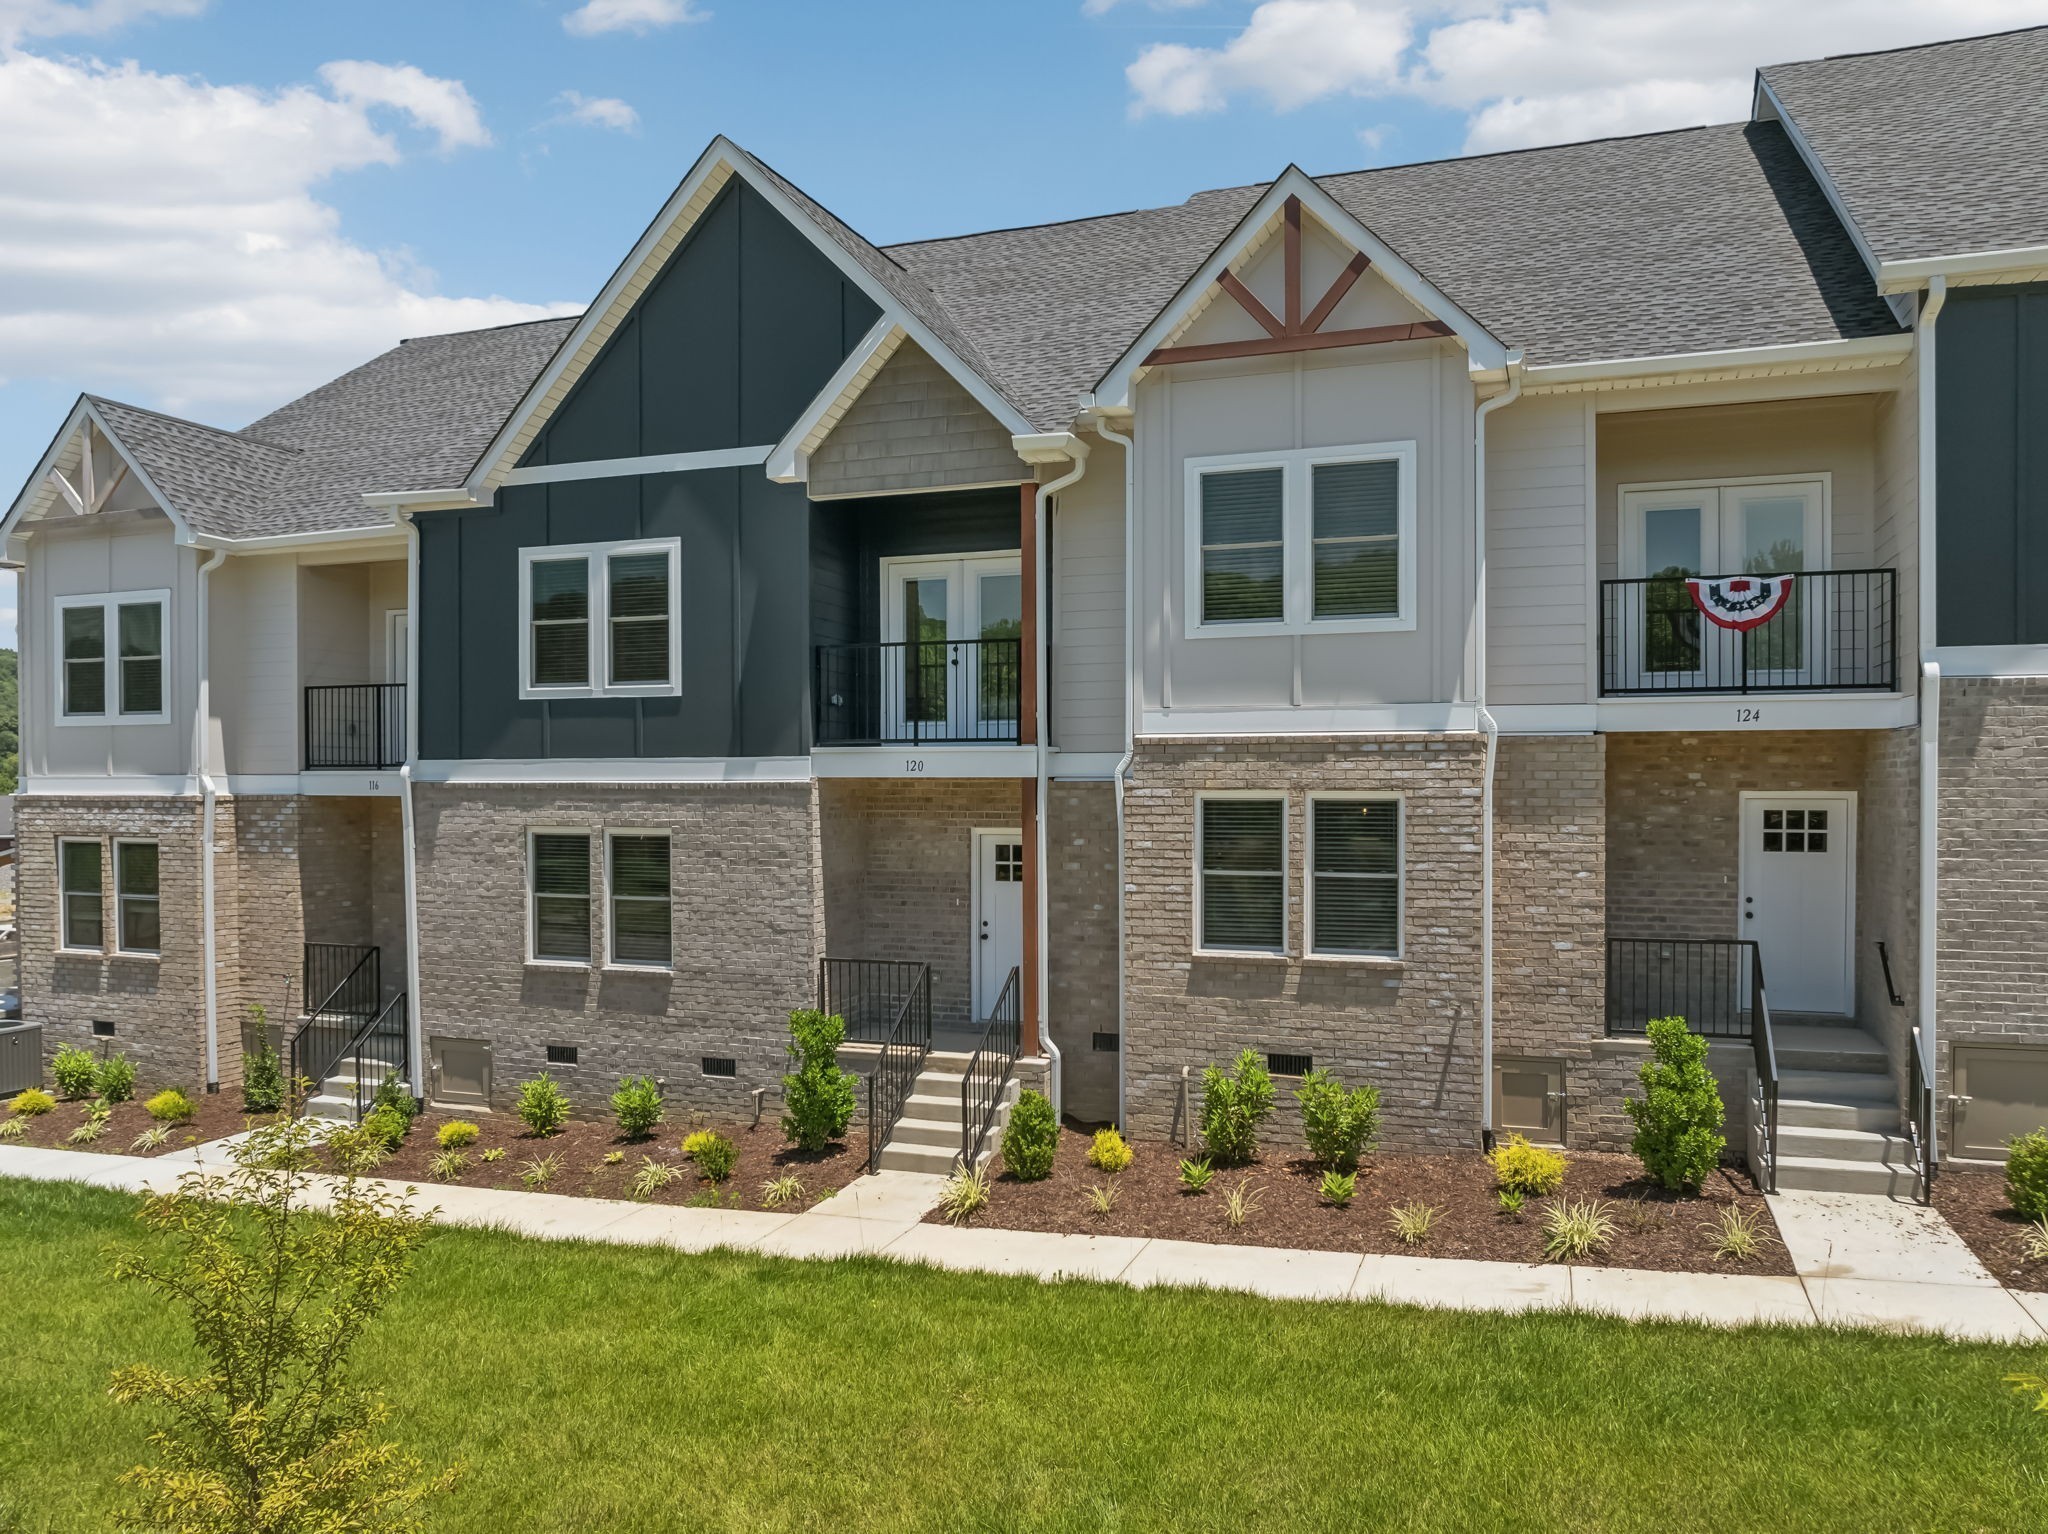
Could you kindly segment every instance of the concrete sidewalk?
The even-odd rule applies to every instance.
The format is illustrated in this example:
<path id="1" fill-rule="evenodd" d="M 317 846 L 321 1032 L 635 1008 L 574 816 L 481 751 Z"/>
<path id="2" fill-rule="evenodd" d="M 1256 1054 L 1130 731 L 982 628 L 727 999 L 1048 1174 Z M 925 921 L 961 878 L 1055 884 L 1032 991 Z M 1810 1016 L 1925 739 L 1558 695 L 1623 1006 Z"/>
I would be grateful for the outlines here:
<path id="1" fill-rule="evenodd" d="M 575 1239 L 696 1251 L 723 1248 L 794 1258 L 876 1255 L 960 1271 L 1233 1290 L 1282 1299 L 1371 1300 L 1448 1309 L 1505 1312 L 1580 1310 L 1638 1320 L 1862 1326 L 1992 1341 L 2048 1342 L 2048 1295 L 2020 1294 L 2000 1287 L 1933 1211 L 1869 1196 L 1802 1194 L 1771 1199 L 1798 1276 L 1665 1272 L 1282 1249 L 1129 1237 L 1056 1234 L 925 1224 L 921 1218 L 936 1202 L 942 1178 L 899 1171 L 870 1175 L 800 1213 L 694 1209 L 509 1190 L 385 1183 L 444 1223 L 544 1239 Z M 76 1151 L 0 1146 L 0 1177 L 76 1181 L 139 1192 L 167 1190 L 196 1165 L 222 1166 L 218 1143 L 148 1161 Z"/>

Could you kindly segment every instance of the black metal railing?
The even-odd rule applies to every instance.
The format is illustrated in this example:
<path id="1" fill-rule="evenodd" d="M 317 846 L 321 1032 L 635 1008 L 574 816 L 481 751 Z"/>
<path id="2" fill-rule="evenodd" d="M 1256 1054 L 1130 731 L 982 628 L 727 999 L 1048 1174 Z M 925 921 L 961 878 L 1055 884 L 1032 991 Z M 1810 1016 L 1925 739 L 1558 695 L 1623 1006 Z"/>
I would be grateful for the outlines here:
<path id="1" fill-rule="evenodd" d="M 1752 952 L 1750 966 L 1752 1027 L 1750 1031 L 1756 1080 L 1750 1137 L 1750 1172 L 1760 1192 L 1777 1193 L 1776 1173 L 1778 1154 L 1780 1077 L 1760 955 Z"/>
<path id="2" fill-rule="evenodd" d="M 409 1011 L 407 994 L 401 992 L 359 1030 L 347 1047 L 342 1059 L 354 1059 L 354 1120 L 360 1122 L 385 1079 L 394 1075 L 404 1079 L 409 1073 Z"/>
<path id="3" fill-rule="evenodd" d="M 378 770 L 396 768 L 405 762 L 406 688 L 403 683 L 307 686 L 304 690 L 304 758 L 306 770 Z"/>
<path id="4" fill-rule="evenodd" d="M 900 1016 L 905 999 L 922 984 L 929 986 L 929 966 L 917 962 L 837 958 L 826 957 L 819 961 L 818 1010 L 842 1018 L 849 1043 L 881 1043 L 888 1039 Z"/>
<path id="5" fill-rule="evenodd" d="M 1904 1003 L 1903 998 L 1896 986 L 1887 944 L 1884 940 L 1877 940 L 1875 945 L 1879 958 L 1884 982 L 1890 1004 L 1895 1007 L 1903 1007 Z"/>
<path id="6" fill-rule="evenodd" d="M 970 1170 L 976 1166 L 1004 1094 L 1020 1047 L 1021 1035 L 1020 970 L 1013 966 L 962 1078 L 961 1091 L 962 1141 L 960 1166 Z"/>
<path id="7" fill-rule="evenodd" d="M 1749 940 L 1708 940 L 1641 938 L 1609 938 L 1607 946 L 1606 991 L 1606 1031 L 1611 1035 L 1641 1035 L 1651 1019 L 1673 1016 L 1683 1017 L 1692 1031 L 1711 1037 L 1740 1038 L 1749 1036 L 1756 997 L 1760 994 L 1761 972 L 1756 942 Z"/>
<path id="8" fill-rule="evenodd" d="M 1018 742 L 1022 700 L 1022 651 L 1018 638 L 821 645 L 815 651 L 815 742 L 820 745 L 872 745 Z"/>
<path id="9" fill-rule="evenodd" d="M 1911 1028 L 1908 1068 L 1907 1119 L 1920 1174 L 1920 1197 L 1923 1203 L 1933 1203 L 1933 1187 L 1940 1161 L 1936 1128 L 1936 1078 L 1926 1051 L 1925 1037 L 1920 1026 Z"/>
<path id="10" fill-rule="evenodd" d="M 308 999 L 319 998 L 291 1038 L 288 1065 L 290 1082 L 309 1081 L 316 1092 L 366 1023 L 380 1012 L 381 976 L 378 950 L 375 946 L 306 943 L 302 964 L 303 993 Z"/>
<path id="11" fill-rule="evenodd" d="M 931 1046 L 930 972 L 928 966 L 918 966 L 922 972 L 903 1003 L 868 1080 L 868 1171 L 880 1171 L 883 1150 L 913 1090 Z"/>
<path id="12" fill-rule="evenodd" d="M 1895 572 L 1888 569 L 1798 572 L 1783 608 L 1765 623 L 1749 631 L 1724 628 L 1709 621 L 1696 606 L 1684 578 L 1669 576 L 1601 581 L 1598 620 L 1603 695 L 1714 693 L 1742 694 L 1850 690 L 1893 691 L 1897 686 Z M 1713 580 L 1741 580 L 1738 574 Z"/>

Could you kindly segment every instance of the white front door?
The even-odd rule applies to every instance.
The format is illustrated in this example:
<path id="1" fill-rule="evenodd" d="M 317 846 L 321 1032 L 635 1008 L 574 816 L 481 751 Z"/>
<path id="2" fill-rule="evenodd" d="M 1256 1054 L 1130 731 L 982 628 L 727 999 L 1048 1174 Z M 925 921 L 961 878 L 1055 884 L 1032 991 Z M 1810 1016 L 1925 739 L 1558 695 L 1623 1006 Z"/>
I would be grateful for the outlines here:
<path id="1" fill-rule="evenodd" d="M 884 664 L 884 716 L 893 736 L 941 741 L 1008 740 L 1016 737 L 1021 693 L 1021 578 L 1018 554 L 891 560 L 883 562 L 883 640 L 901 646 L 900 659 Z"/>
<path id="2" fill-rule="evenodd" d="M 982 830 L 974 831 L 975 893 L 973 921 L 975 1023 L 989 1018 L 1013 968 L 1022 963 L 1024 845 L 1020 830 Z"/>
<path id="3" fill-rule="evenodd" d="M 1846 1015 L 1853 1011 L 1854 851 L 1855 799 L 1853 795 L 1787 795 L 1745 794 L 1742 799 L 1741 900 L 1740 936 L 1757 941 L 1772 1013 L 1803 1012 Z"/>

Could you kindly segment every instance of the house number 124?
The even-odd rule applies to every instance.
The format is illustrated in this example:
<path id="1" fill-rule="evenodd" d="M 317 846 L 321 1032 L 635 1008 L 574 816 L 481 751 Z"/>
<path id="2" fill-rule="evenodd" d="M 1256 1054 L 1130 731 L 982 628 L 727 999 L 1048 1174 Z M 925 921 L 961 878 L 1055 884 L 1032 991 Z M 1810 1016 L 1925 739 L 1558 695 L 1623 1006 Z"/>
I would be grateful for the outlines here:
<path id="1" fill-rule="evenodd" d="M 1739 724 L 1753 724 L 1761 722 L 1762 715 L 1760 707 L 1738 706 L 1735 710 L 1735 722 Z"/>

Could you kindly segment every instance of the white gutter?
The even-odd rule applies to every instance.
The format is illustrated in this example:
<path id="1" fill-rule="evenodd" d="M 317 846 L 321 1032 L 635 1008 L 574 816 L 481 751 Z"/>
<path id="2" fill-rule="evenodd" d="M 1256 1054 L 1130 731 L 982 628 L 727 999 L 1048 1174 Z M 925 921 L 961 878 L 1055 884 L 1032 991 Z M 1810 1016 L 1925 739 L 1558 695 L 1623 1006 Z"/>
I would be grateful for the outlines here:
<path id="1" fill-rule="evenodd" d="M 1915 332 L 1918 355 L 1917 442 L 1919 458 L 1919 637 L 1921 646 L 1919 800 L 1919 905 L 1917 1018 L 1926 1047 L 1929 1068 L 1938 1072 L 1938 982 L 1941 665 L 1931 657 L 1937 637 L 1936 572 L 1937 455 L 1936 354 L 1935 326 L 1946 301 L 1947 279 L 1938 275 L 1931 279 Z M 1928 1127 L 1930 1154 L 1939 1148 L 1938 1116 Z"/>
<path id="2" fill-rule="evenodd" d="M 1478 404 L 1474 415 L 1474 518 L 1477 571 L 1474 628 L 1475 653 L 1474 694 L 1478 723 L 1486 741 L 1482 802 L 1481 853 L 1481 1144 L 1491 1148 L 1495 1114 L 1492 1071 L 1494 1046 L 1494 843 L 1495 783 L 1499 728 L 1486 706 L 1488 624 L 1487 611 L 1486 423 L 1491 412 L 1518 399 L 1522 391 L 1521 351 L 1511 352 L 1507 362 L 1508 386 L 1504 392 Z"/>
<path id="3" fill-rule="evenodd" d="M 418 636 L 416 628 L 419 605 L 419 546 L 416 526 L 407 515 L 401 517 L 407 536 L 406 744 L 403 764 L 400 769 L 407 989 L 409 1072 L 414 1096 L 424 1102 L 428 1097 L 424 1056 L 416 859 L 416 838 L 413 791 L 419 746 Z"/>
<path id="4" fill-rule="evenodd" d="M 227 550 L 215 549 L 197 565 L 197 678 L 193 747 L 195 772 L 203 794 L 201 863 L 206 1075 L 206 1091 L 217 1093 L 220 1083 L 216 930 L 215 835 L 218 788 L 209 768 L 210 672 L 210 573 L 227 558 Z"/>
<path id="5" fill-rule="evenodd" d="M 388 523 L 345 529 L 269 535 L 250 538 L 228 538 L 202 533 L 189 540 L 197 547 L 224 552 L 255 553 L 335 546 L 388 543 L 394 541 L 394 534 Z"/>
<path id="6" fill-rule="evenodd" d="M 1914 348 L 1911 334 L 1834 340 L 1533 366 L 1523 370 L 1530 393 L 1641 380 L 1646 383 L 1683 381 L 1702 374 L 1719 374 L 1731 377 L 1790 372 L 1812 372 L 1888 366 L 1906 359 Z"/>
<path id="7" fill-rule="evenodd" d="M 1013 437 L 1013 447 L 1029 462 L 1045 462 L 1064 457 L 1073 463 L 1069 472 L 1036 487 L 1034 510 L 1035 607 L 1035 668 L 1033 701 L 1036 814 L 1034 853 L 1035 860 L 1036 992 L 1040 1042 L 1049 1060 L 1049 1097 L 1057 1119 L 1062 1109 L 1062 1057 L 1052 1034 L 1049 1003 L 1049 749 L 1048 745 L 1049 597 L 1050 572 L 1046 536 L 1051 498 L 1059 491 L 1081 480 L 1086 468 L 1087 445 L 1071 432 Z"/>
<path id="8" fill-rule="evenodd" d="M 1118 1044 L 1117 1123 L 1128 1122 L 1126 1102 L 1127 938 L 1125 843 L 1125 804 L 1128 774 L 1134 758 L 1139 686 L 1135 672 L 1134 551 L 1134 439 L 1111 428 L 1106 417 L 1098 415 L 1094 424 L 1099 437 L 1122 448 L 1123 463 L 1124 609 L 1124 673 L 1126 695 L 1124 748 L 1113 773 L 1117 843 L 1117 958 L 1116 965 Z"/>
<path id="9" fill-rule="evenodd" d="M 1931 281 L 1953 279 L 1959 281 L 2007 279 L 2024 280 L 2048 266 L 2048 244 L 1880 262 L 1876 270 L 1880 290 L 1906 289 L 1915 290 Z"/>

